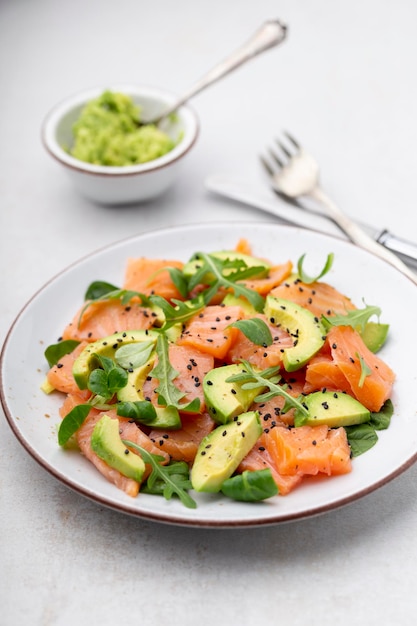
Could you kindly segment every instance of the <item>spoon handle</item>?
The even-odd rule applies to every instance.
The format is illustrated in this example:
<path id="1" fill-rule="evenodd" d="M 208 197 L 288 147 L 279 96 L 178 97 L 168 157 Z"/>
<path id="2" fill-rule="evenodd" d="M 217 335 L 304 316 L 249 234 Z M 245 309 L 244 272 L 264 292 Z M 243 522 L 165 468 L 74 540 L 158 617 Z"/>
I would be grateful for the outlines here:
<path id="1" fill-rule="evenodd" d="M 173 112 L 192 97 L 244 63 L 262 52 L 279 44 L 285 40 L 287 32 L 287 26 L 282 23 L 278 20 L 268 20 L 262 25 L 249 41 L 212 69 L 172 105 L 167 109 L 153 122 L 157 123 L 163 118 Z"/>

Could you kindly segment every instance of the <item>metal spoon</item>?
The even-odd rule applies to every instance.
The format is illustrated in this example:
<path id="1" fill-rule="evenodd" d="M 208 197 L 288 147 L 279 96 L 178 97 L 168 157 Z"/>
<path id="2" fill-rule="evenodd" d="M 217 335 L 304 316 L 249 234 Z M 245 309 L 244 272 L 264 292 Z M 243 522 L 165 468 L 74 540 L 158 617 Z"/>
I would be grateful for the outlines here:
<path id="1" fill-rule="evenodd" d="M 140 125 L 149 124 L 157 124 L 163 119 L 175 111 L 183 104 L 195 95 L 244 63 L 262 52 L 279 44 L 285 40 L 288 27 L 276 19 L 266 21 L 247 43 L 237 50 L 211 70 L 172 105 L 165 109 L 158 117 L 148 120 L 141 120 Z"/>

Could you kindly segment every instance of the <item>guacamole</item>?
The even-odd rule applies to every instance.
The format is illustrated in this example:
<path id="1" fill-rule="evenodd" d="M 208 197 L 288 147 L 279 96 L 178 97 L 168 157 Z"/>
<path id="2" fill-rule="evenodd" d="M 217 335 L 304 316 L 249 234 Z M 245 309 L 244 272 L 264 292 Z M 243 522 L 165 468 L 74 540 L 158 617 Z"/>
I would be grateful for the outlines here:
<path id="1" fill-rule="evenodd" d="M 138 126 L 140 110 L 133 102 L 129 95 L 105 91 L 101 96 L 87 103 L 73 127 L 74 143 L 69 152 L 75 158 L 93 164 L 109 166 L 127 166 L 141 164 L 158 158 L 172 150 L 177 143 L 153 124 Z"/>

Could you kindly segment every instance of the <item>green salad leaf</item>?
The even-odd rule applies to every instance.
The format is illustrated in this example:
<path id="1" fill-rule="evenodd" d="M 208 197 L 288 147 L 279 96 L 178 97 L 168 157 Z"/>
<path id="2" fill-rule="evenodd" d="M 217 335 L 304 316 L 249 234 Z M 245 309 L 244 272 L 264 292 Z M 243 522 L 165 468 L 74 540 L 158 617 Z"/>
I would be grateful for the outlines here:
<path id="1" fill-rule="evenodd" d="M 193 509 L 197 507 L 195 500 L 189 495 L 188 491 L 191 487 L 191 483 L 188 475 L 188 465 L 185 472 L 185 464 L 178 465 L 176 462 L 165 466 L 160 463 L 165 459 L 160 456 L 152 454 L 140 446 L 128 440 L 122 440 L 125 445 L 138 451 L 145 462 L 151 466 L 151 473 L 147 480 L 147 485 L 148 493 L 162 493 L 167 500 L 171 498 L 173 494 L 177 495 L 185 506 Z"/>
<path id="2" fill-rule="evenodd" d="M 63 356 L 70 353 L 78 346 L 80 342 L 76 340 L 64 340 L 66 341 L 61 341 L 55 344 L 52 344 L 47 347 L 44 353 L 44 355 L 48 363 L 49 367 L 56 365 Z"/>
<path id="3" fill-rule="evenodd" d="M 69 412 L 61 422 L 58 432 L 58 442 L 60 446 L 64 446 L 76 431 L 81 427 L 88 415 L 92 407 L 92 405 L 88 403 L 78 405 Z"/>
<path id="4" fill-rule="evenodd" d="M 368 305 L 361 309 L 354 309 L 349 311 L 344 315 L 335 315 L 331 317 L 322 316 L 322 322 L 327 331 L 331 326 L 350 326 L 356 329 L 359 329 L 363 332 L 369 319 L 375 314 L 378 318 L 381 314 L 381 309 L 376 306 Z"/>
<path id="5" fill-rule="evenodd" d="M 264 320 L 256 318 L 238 320 L 229 326 L 235 327 L 242 331 L 247 338 L 255 344 L 266 347 L 272 344 L 273 340 L 271 332 Z"/>
<path id="6" fill-rule="evenodd" d="M 304 270 L 304 263 L 306 255 L 305 253 L 299 258 L 297 262 L 297 266 L 298 274 L 302 282 L 306 284 L 311 284 L 317 281 L 330 271 L 333 264 L 334 258 L 334 254 L 330 253 L 327 257 L 325 264 L 322 270 L 317 275 L 313 276 L 309 276 Z"/>
<path id="7" fill-rule="evenodd" d="M 161 309 L 165 318 L 165 322 L 160 330 L 165 331 L 177 324 L 183 324 L 195 315 L 200 311 L 205 308 L 205 304 L 202 298 L 200 297 L 194 300 L 184 302 L 179 300 L 173 299 L 172 301 L 175 306 L 172 306 L 165 298 L 155 295 L 150 296 L 150 301 Z"/>
<path id="8" fill-rule="evenodd" d="M 159 403 L 168 406 L 172 406 L 185 412 L 198 412 L 200 405 L 200 400 L 196 398 L 187 404 L 181 402 L 185 396 L 185 393 L 179 390 L 172 381 L 178 376 L 178 371 L 173 368 L 169 359 L 169 343 L 167 338 L 164 334 L 160 334 L 157 339 L 156 350 L 158 358 L 158 362 L 149 375 L 158 379 L 158 384 L 156 391 L 159 396 Z"/>
<path id="9" fill-rule="evenodd" d="M 126 371 L 117 365 L 113 359 L 96 354 L 95 356 L 103 369 L 97 368 L 92 371 L 89 377 L 88 384 L 88 389 L 105 400 L 110 400 L 118 390 L 126 386 L 128 378 Z"/>
<path id="10" fill-rule="evenodd" d="M 300 401 L 292 396 L 286 391 L 288 385 L 279 385 L 278 383 L 282 377 L 279 374 L 279 366 L 271 367 L 261 371 L 256 370 L 248 361 L 242 359 L 241 363 L 244 370 L 238 374 L 228 377 L 225 382 L 240 382 L 242 389 L 254 389 L 258 387 L 266 387 L 270 390 L 255 397 L 254 402 L 265 402 L 276 396 L 282 396 L 285 400 L 285 405 L 282 412 L 286 413 L 290 408 L 295 408 L 303 414 L 309 413 Z"/>
<path id="11" fill-rule="evenodd" d="M 377 443 L 378 439 L 377 430 L 386 430 L 389 426 L 393 412 L 393 403 L 389 398 L 384 404 L 381 410 L 376 413 L 372 413 L 369 422 L 357 425 L 347 426 L 345 428 L 352 455 L 354 457 L 361 455 L 370 449 Z"/>
<path id="12" fill-rule="evenodd" d="M 152 339 L 147 341 L 140 341 L 129 344 L 123 345 L 119 348 L 117 350 L 115 354 L 115 360 L 117 364 L 125 370 L 129 370 L 137 368 L 147 363 L 155 347 L 155 343 Z"/>
<path id="13" fill-rule="evenodd" d="M 257 275 L 264 268 L 256 267 L 249 267 L 242 261 L 237 259 L 233 260 L 227 259 L 223 260 L 202 252 L 198 252 L 195 256 L 200 262 L 199 267 L 195 273 L 190 278 L 188 284 L 189 292 L 199 285 L 209 285 L 202 293 L 205 303 L 208 304 L 221 288 L 232 290 L 236 296 L 243 296 L 252 304 L 257 311 L 263 311 L 264 305 L 264 298 L 255 291 L 238 282 Z"/>
<path id="14" fill-rule="evenodd" d="M 121 402 L 117 404 L 117 415 L 128 418 L 144 424 L 151 424 L 156 419 L 157 413 L 153 404 L 147 400 L 135 401 Z"/>
<path id="15" fill-rule="evenodd" d="M 239 501 L 250 502 L 260 501 L 271 497 L 278 494 L 278 488 L 274 480 L 270 468 L 252 471 L 246 470 L 239 474 L 225 480 L 221 487 L 222 493 L 228 497 Z"/>

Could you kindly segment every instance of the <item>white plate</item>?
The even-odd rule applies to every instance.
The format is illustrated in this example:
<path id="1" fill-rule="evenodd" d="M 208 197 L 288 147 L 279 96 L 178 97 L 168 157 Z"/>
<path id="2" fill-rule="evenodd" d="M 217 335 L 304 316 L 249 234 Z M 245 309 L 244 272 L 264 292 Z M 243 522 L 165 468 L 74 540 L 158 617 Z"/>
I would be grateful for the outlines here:
<path id="1" fill-rule="evenodd" d="M 83 259 L 60 274 L 43 287 L 22 310 L 8 334 L 1 356 L 1 400 L 9 423 L 17 438 L 36 461 L 64 484 L 100 504 L 125 513 L 160 522 L 203 527 L 231 527 L 264 525 L 305 518 L 337 508 L 369 493 L 405 471 L 417 459 L 417 422 L 415 394 L 417 373 L 415 358 L 417 351 L 417 334 L 411 329 L 417 309 L 417 289 L 409 280 L 388 264 L 345 241 L 300 229 L 266 223 L 219 223 L 187 226 L 156 231 L 125 240 Z M 39 389 L 47 370 L 43 354 L 45 347 L 56 341 L 82 300 L 85 289 L 92 280 L 105 280 L 117 285 L 122 283 L 127 257 L 138 256 L 186 260 L 198 249 L 209 251 L 234 247 L 241 236 L 252 242 L 254 254 L 268 258 L 277 263 L 290 259 L 295 263 L 304 252 L 309 273 L 321 269 L 328 252 L 335 252 L 335 262 L 326 280 L 351 297 L 355 304 L 362 306 L 364 300 L 383 309 L 381 321 L 390 323 L 390 339 L 380 354 L 397 374 L 393 397 L 395 410 L 389 430 L 379 432 L 379 441 L 375 447 L 353 461 L 353 471 L 348 475 L 321 480 L 307 481 L 290 494 L 254 504 L 239 503 L 218 495 L 197 494 L 198 507 L 194 510 L 186 509 L 176 498 L 168 502 L 161 497 L 141 494 L 136 499 L 127 496 L 105 480 L 79 453 L 65 451 L 58 446 L 56 432 L 59 421 L 58 410 L 62 398 L 55 395 L 47 396 Z"/>

